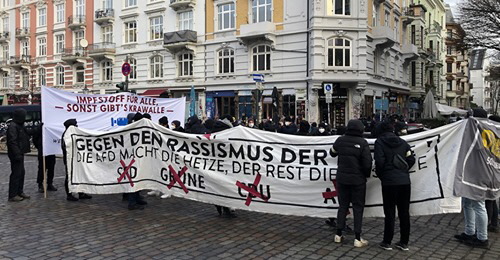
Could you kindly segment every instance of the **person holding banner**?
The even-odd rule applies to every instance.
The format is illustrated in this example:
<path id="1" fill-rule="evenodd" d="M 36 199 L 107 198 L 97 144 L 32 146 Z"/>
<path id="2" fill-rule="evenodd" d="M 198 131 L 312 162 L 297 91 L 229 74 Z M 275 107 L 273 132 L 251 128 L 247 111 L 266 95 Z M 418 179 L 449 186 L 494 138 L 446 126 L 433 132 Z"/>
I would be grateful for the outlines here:
<path id="1" fill-rule="evenodd" d="M 66 146 L 64 140 L 64 135 L 70 126 L 73 126 L 78 127 L 76 119 L 69 119 L 64 122 L 65 130 L 63 133 L 61 140 L 61 147 L 63 155 L 63 161 L 66 175 L 65 182 L 65 188 L 67 196 L 67 200 L 70 201 L 77 201 L 80 199 L 90 199 L 93 197 L 89 195 L 84 193 L 79 193 L 79 197 L 78 198 L 74 197 L 72 193 L 69 190 L 69 186 L 67 166 L 67 153 Z"/>
<path id="2" fill-rule="evenodd" d="M 38 172 L 37 179 L 38 189 L 39 193 L 44 193 L 43 183 L 44 179 L 44 170 L 48 170 L 47 171 L 47 191 L 57 191 L 57 188 L 53 184 L 56 160 L 56 155 L 51 155 L 43 156 L 43 146 L 42 133 L 43 123 L 36 128 L 35 133 L 33 137 L 33 142 L 38 152 Z M 45 159 L 45 169 L 43 163 Z"/>
<path id="3" fill-rule="evenodd" d="M 128 209 L 131 210 L 143 210 L 144 206 L 148 204 L 140 194 L 140 191 L 136 191 L 138 192 L 129 193 L 127 197 L 128 201 Z M 144 118 L 144 116 L 140 113 L 136 113 L 133 118 L 132 120 L 134 120 L 131 122 L 136 122 Z M 131 123 L 130 120 L 129 123 Z"/>
<path id="4" fill-rule="evenodd" d="M 382 185 L 382 190 L 383 206 L 385 218 L 384 233 L 383 241 L 378 245 L 383 249 L 388 250 L 392 250 L 391 244 L 394 234 L 395 218 L 396 206 L 400 222 L 400 230 L 401 236 L 400 241 L 394 245 L 404 251 L 409 251 L 408 245 L 410 233 L 410 216 L 409 211 L 411 191 L 411 184 L 409 170 L 415 163 L 415 156 L 409 144 L 395 134 L 395 129 L 391 121 L 386 120 L 379 126 L 380 134 L 375 143 L 375 150 L 374 155 L 377 175 L 381 181 Z M 398 128 L 398 134 L 401 134 L 401 129 Z"/>
<path id="5" fill-rule="evenodd" d="M 372 162 L 372 158 L 368 142 L 362 136 L 364 132 L 364 124 L 359 120 L 350 120 L 348 123 L 346 133 L 335 141 L 331 149 L 331 155 L 338 158 L 338 167 L 336 176 L 339 205 L 337 216 L 338 221 L 337 232 L 334 238 L 334 243 L 342 243 L 344 239 L 342 235 L 346 222 L 346 217 L 349 206 L 352 203 L 354 219 L 354 230 L 355 234 L 354 247 L 364 247 L 368 245 L 368 241 L 361 238 L 363 213 L 365 204 L 366 185 L 367 179 L 371 175 Z"/>

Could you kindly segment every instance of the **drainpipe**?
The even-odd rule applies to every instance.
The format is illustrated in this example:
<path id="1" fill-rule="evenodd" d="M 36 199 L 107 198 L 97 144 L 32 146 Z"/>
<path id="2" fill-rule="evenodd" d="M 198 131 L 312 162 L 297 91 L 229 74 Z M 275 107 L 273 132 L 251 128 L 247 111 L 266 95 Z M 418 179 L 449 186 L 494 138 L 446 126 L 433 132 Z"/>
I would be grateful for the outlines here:
<path id="1" fill-rule="evenodd" d="M 306 31 L 307 29 L 306 38 L 306 98 L 307 102 L 306 113 L 306 118 L 309 122 L 310 121 L 309 114 L 310 101 L 309 100 L 309 82 L 308 78 L 309 78 L 310 57 L 310 6 L 310 0 L 307 0 L 307 14 Z"/>

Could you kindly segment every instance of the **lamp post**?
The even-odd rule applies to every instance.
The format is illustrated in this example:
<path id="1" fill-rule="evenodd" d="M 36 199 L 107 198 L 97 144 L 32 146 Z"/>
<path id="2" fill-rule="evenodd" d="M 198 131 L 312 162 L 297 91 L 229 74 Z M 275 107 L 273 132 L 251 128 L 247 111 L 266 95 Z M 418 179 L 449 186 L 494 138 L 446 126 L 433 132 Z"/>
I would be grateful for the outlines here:
<path id="1" fill-rule="evenodd" d="M 84 88 L 82 90 L 83 94 L 88 94 L 89 93 L 89 89 L 88 89 L 86 84 L 84 84 Z"/>

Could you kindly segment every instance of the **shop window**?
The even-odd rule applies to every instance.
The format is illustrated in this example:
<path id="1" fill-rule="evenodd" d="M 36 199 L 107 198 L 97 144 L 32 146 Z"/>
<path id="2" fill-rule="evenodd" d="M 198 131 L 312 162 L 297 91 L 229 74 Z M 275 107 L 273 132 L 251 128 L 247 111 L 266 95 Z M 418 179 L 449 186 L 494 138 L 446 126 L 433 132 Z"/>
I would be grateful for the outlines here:
<path id="1" fill-rule="evenodd" d="M 296 100 L 295 95 L 284 95 L 283 98 L 282 109 L 284 117 L 285 116 L 291 116 L 289 117 L 295 116 L 296 108 Z"/>
<path id="2" fill-rule="evenodd" d="M 252 108 L 253 110 L 252 96 L 239 96 L 238 99 L 239 116 L 240 120 L 243 116 L 246 116 L 248 118 L 253 118 Z"/>
<path id="3" fill-rule="evenodd" d="M 230 115 L 234 117 L 236 116 L 235 97 L 217 97 L 216 100 L 217 109 L 217 114 L 221 117 L 225 115 Z"/>

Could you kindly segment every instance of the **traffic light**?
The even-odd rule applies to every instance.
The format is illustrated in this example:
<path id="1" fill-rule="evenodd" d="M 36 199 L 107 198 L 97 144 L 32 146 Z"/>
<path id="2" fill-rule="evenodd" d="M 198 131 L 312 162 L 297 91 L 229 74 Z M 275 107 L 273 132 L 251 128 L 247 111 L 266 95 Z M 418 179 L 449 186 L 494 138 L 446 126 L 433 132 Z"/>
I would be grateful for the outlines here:
<path id="1" fill-rule="evenodd" d="M 115 91 L 117 92 L 115 93 L 126 92 L 125 87 L 126 82 L 125 84 L 125 82 L 121 82 L 117 84 L 116 83 L 116 87 L 120 90 Z"/>

